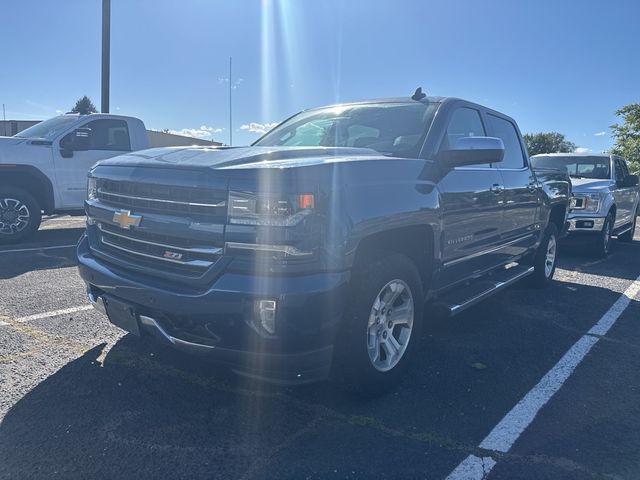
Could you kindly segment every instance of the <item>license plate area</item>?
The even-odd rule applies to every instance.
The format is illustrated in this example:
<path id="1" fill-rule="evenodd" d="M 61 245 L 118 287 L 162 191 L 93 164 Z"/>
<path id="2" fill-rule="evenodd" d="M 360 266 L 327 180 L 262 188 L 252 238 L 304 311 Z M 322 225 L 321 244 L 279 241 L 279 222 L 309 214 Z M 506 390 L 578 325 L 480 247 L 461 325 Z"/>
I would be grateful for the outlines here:
<path id="1" fill-rule="evenodd" d="M 120 301 L 110 296 L 105 295 L 104 298 L 107 315 L 110 321 L 110 322 L 124 330 L 140 337 L 140 326 L 134 308 L 130 305 Z"/>

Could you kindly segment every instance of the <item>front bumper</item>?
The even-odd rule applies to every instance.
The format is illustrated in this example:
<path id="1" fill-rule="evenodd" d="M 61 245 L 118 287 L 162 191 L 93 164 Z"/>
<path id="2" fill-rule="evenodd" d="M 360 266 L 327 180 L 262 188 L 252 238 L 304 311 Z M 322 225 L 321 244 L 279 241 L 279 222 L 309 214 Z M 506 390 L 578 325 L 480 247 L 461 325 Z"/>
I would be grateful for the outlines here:
<path id="1" fill-rule="evenodd" d="M 83 237 L 78 246 L 79 271 L 88 288 L 89 299 L 100 312 L 107 313 L 110 298 L 130 307 L 135 323 L 133 328 L 124 328 L 134 333 L 153 336 L 176 349 L 224 364 L 239 374 L 272 382 L 285 384 L 310 382 L 326 378 L 330 370 L 335 334 L 341 319 L 350 275 L 346 272 L 325 273 L 291 277 L 265 277 L 235 273 L 223 273 L 205 292 L 187 291 L 179 288 L 168 290 L 164 284 L 138 276 L 95 258 L 89 250 L 87 239 Z M 257 300 L 266 298 L 277 300 L 276 333 L 272 335 L 260 329 L 254 306 Z"/>
<path id="2" fill-rule="evenodd" d="M 570 215 L 567 221 L 568 223 L 568 232 L 571 234 L 579 232 L 599 232 L 603 230 L 604 225 L 605 221 L 605 217 L 581 216 L 572 216 Z"/>

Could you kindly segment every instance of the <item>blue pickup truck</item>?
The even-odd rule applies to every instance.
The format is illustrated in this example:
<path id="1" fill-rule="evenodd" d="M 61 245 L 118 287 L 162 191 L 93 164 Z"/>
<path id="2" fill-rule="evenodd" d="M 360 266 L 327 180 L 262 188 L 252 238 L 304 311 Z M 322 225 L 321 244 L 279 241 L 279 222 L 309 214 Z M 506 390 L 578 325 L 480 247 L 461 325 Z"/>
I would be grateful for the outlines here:
<path id="1" fill-rule="evenodd" d="M 565 171 L 531 169 L 524 141 L 514 120 L 494 110 L 457 98 L 427 97 L 418 90 L 414 96 L 337 105 L 305 111 L 291 117 L 249 147 L 199 147 L 154 149 L 126 154 L 98 163 L 90 172 L 87 204 L 88 228 L 78 245 L 79 271 L 87 285 L 89 300 L 115 324 L 136 335 L 152 335 L 175 348 L 214 360 L 247 377 L 287 384 L 333 378 L 360 392 L 380 392 L 392 386 L 418 357 L 427 301 L 455 314 L 526 276 L 533 286 L 546 286 L 554 276 L 558 239 L 565 229 L 571 187 Z"/>

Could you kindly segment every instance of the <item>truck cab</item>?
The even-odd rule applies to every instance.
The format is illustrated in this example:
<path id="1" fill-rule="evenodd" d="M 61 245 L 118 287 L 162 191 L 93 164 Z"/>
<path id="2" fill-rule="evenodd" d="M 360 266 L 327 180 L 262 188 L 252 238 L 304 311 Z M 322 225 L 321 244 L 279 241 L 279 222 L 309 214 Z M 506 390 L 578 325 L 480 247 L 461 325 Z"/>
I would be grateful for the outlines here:
<path id="1" fill-rule="evenodd" d="M 18 242 L 38 230 L 42 213 L 49 214 L 57 211 L 82 212 L 86 196 L 87 172 L 98 161 L 133 151 L 148 148 L 149 144 L 146 130 L 142 121 L 136 118 L 109 114 L 68 114 L 55 117 L 37 124 L 11 137 L 0 137 L 0 243 Z"/>

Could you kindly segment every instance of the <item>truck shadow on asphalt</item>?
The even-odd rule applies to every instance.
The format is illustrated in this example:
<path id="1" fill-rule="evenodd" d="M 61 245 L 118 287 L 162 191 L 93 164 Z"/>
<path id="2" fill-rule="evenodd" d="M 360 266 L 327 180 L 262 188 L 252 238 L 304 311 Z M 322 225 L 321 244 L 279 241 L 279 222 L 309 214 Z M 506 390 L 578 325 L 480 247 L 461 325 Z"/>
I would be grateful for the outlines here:
<path id="1" fill-rule="evenodd" d="M 46 270 L 61 268 L 72 267 L 77 264 L 75 245 L 84 231 L 84 228 L 71 228 L 56 230 L 44 230 L 37 232 L 34 241 L 28 243 L 16 245 L 0 245 L 0 279 L 10 279 L 31 271 Z"/>
<path id="2" fill-rule="evenodd" d="M 210 365 L 146 340 L 125 335 L 104 355 L 105 344 L 96 346 L 34 387 L 8 411 L 0 427 L 0 478 L 47 478 L 56 475 L 65 478 L 285 478 L 324 477 L 356 471 L 363 477 L 386 475 L 390 478 L 410 478 L 420 471 L 443 477 L 478 444 L 493 426 L 613 304 L 620 294 L 608 289 L 575 283 L 555 282 L 540 301 L 541 292 L 520 286 L 511 288 L 452 319 L 436 317 L 430 320 L 416 362 L 400 386 L 382 398 L 362 399 L 345 393 L 327 383 L 294 388 L 276 387 L 238 378 Z M 374 451 L 394 450 L 394 462 L 379 460 Z"/>
<path id="3" fill-rule="evenodd" d="M 605 258 L 599 258 L 593 255 L 588 244 L 580 243 L 563 242 L 560 247 L 558 262 L 558 267 L 567 270 L 596 275 L 635 280 L 640 272 L 640 239 L 627 243 L 613 240 L 610 254 Z"/>

